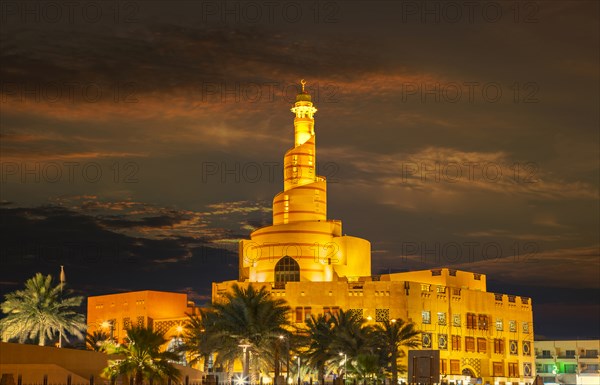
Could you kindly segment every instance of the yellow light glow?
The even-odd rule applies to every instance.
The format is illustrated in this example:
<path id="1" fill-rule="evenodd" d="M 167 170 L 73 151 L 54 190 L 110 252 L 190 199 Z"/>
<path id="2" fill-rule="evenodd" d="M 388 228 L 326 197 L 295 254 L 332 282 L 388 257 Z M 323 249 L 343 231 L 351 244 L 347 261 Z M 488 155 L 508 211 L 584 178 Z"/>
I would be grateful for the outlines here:
<path id="1" fill-rule="evenodd" d="M 111 323 L 108 321 L 103 321 L 100 325 L 102 329 L 109 329 L 111 327 Z"/>

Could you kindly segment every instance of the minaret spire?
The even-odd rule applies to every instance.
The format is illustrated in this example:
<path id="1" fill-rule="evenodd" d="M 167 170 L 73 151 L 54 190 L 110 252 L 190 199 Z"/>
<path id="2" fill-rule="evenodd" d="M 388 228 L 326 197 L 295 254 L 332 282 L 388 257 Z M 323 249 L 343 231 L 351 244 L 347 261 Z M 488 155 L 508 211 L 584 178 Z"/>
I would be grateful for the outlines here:
<path id="1" fill-rule="evenodd" d="M 295 134 L 295 148 L 303 144 L 315 135 L 314 130 L 314 115 L 317 111 L 312 102 L 310 94 L 305 91 L 306 82 L 303 78 L 300 82 L 301 84 L 301 93 L 296 95 L 296 101 L 293 108 L 290 109 L 296 116 L 294 120 Z"/>

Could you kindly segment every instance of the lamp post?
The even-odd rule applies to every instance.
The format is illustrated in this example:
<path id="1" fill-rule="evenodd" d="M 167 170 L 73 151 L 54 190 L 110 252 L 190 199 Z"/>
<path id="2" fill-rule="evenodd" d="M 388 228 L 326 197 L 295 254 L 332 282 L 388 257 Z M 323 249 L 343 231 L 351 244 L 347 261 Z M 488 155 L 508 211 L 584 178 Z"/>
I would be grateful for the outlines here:
<path id="1" fill-rule="evenodd" d="M 238 346 L 242 348 L 243 350 L 243 364 L 242 362 L 243 367 L 243 371 L 242 375 L 243 377 L 243 381 L 245 382 L 248 376 L 248 363 L 249 365 L 248 358 L 248 349 L 251 345 L 246 340 L 242 340 Z"/>
<path id="2" fill-rule="evenodd" d="M 289 355 L 290 348 L 290 344 L 289 337 L 287 337 L 283 335 L 279 335 L 280 342 L 281 341 L 286 340 L 286 347 L 287 351 L 286 352 L 286 371 L 285 384 L 287 385 L 289 381 L 289 377 L 290 361 L 289 363 L 290 357 L 290 353 Z M 277 365 L 279 364 L 278 362 Z"/>
<path id="3" fill-rule="evenodd" d="M 344 357 L 344 375 L 343 379 L 344 381 L 344 385 L 346 385 L 346 367 L 347 357 L 346 353 L 344 353 L 340 352 L 339 355 Z"/>

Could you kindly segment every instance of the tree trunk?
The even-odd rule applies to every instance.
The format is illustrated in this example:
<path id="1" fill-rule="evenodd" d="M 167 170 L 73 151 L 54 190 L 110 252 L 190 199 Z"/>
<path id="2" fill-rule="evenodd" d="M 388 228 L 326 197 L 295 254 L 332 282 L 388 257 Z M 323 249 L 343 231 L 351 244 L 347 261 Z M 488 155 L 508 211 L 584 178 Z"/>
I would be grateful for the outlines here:
<path id="1" fill-rule="evenodd" d="M 138 385 L 143 385 L 143 374 L 141 370 L 137 370 L 135 376 L 135 384 Z"/>
<path id="2" fill-rule="evenodd" d="M 279 344 L 276 340 L 275 344 L 274 355 L 274 385 L 278 385 L 279 377 L 280 373 L 279 366 Z"/>
<path id="3" fill-rule="evenodd" d="M 390 385 L 397 385 L 398 383 L 398 377 L 397 356 L 397 351 L 393 349 L 391 356 L 391 364 L 392 384 Z"/>
<path id="4" fill-rule="evenodd" d="M 42 331 L 42 333 L 40 333 L 39 342 L 39 346 L 45 346 L 45 335 Z"/>

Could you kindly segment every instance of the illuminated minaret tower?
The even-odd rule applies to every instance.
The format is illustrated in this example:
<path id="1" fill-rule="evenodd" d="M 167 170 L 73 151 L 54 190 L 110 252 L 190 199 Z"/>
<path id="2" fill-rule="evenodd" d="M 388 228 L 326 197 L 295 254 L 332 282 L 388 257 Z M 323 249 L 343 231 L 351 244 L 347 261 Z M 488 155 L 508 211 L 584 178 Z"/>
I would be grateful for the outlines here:
<path id="1" fill-rule="evenodd" d="M 284 157 L 284 190 L 275 196 L 273 202 L 273 225 L 258 229 L 251 234 L 251 239 L 240 241 L 240 281 L 284 283 L 290 281 L 331 281 L 340 277 L 350 278 L 371 275 L 370 243 L 364 239 L 342 235 L 342 224 L 340 220 L 327 220 L 327 187 L 325 178 L 316 174 L 316 157 L 314 115 L 317 111 L 312 102 L 311 97 L 305 90 L 305 81 L 301 80 L 302 90 L 296 97 L 296 101 L 291 111 L 295 114 L 294 123 L 294 147 L 287 151 Z"/>

